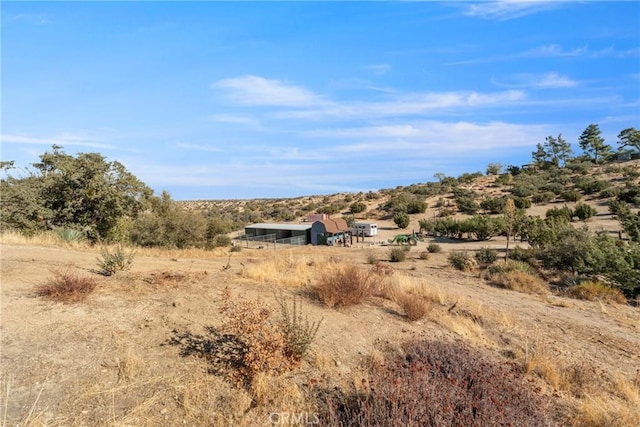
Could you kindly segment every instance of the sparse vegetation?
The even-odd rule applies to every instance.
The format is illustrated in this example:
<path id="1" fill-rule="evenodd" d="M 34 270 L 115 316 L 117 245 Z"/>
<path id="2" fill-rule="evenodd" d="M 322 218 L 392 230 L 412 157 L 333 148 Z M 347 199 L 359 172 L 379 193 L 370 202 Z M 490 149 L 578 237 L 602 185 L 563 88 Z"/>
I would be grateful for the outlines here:
<path id="1" fill-rule="evenodd" d="M 465 251 L 461 251 L 457 250 L 458 251 L 453 251 L 449 254 L 448 259 L 449 263 L 455 268 L 462 271 L 466 271 L 471 269 L 475 265 L 469 253 Z"/>
<path id="2" fill-rule="evenodd" d="M 87 296 L 93 292 L 97 285 L 97 281 L 90 277 L 83 276 L 68 270 L 55 270 L 53 273 L 54 277 L 43 284 L 36 287 L 35 292 L 37 295 L 57 302 L 68 303 L 76 303 L 85 300 Z"/>
<path id="3" fill-rule="evenodd" d="M 406 250 L 404 248 L 396 247 L 397 248 L 392 248 L 389 255 L 391 263 L 392 262 L 402 262 L 406 260 L 407 254 Z"/>
<path id="4" fill-rule="evenodd" d="M 106 247 L 101 248 L 100 256 L 97 260 L 98 264 L 98 273 L 107 276 L 115 275 L 117 271 L 123 271 L 131 268 L 135 255 L 135 251 L 132 249 L 127 251 L 122 245 L 117 245 L 112 252 Z"/>
<path id="5" fill-rule="evenodd" d="M 421 341 L 405 344 L 404 356 L 391 355 L 381 364 L 373 367 L 370 374 L 364 381 L 367 392 L 353 394 L 334 393 L 321 395 L 325 410 L 322 414 L 321 423 L 328 426 L 355 425 L 387 426 L 398 425 L 444 426 L 449 425 L 511 425 L 526 426 L 543 425 L 551 423 L 542 399 L 523 379 L 523 371 L 512 363 L 491 363 L 479 353 L 463 345 L 455 343 Z"/>
<path id="6" fill-rule="evenodd" d="M 427 251 L 430 253 L 438 253 L 442 252 L 442 246 L 436 243 L 430 243 L 427 247 Z"/>
<path id="7" fill-rule="evenodd" d="M 295 295 L 290 305 L 287 299 L 282 293 L 275 298 L 280 308 L 281 318 L 280 327 L 283 333 L 285 340 L 285 353 L 291 360 L 301 360 L 308 352 L 311 344 L 315 338 L 322 323 L 322 319 L 315 322 L 310 322 L 307 316 L 303 315 L 301 303 Z"/>

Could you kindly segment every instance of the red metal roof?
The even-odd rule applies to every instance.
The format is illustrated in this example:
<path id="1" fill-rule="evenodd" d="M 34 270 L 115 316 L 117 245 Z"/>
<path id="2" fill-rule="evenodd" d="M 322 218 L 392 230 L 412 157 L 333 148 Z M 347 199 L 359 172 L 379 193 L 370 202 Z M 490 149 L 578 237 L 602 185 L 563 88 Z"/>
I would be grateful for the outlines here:
<path id="1" fill-rule="evenodd" d="M 349 227 L 344 219 L 340 218 L 332 219 L 331 218 L 327 219 L 319 220 L 318 222 L 322 223 L 328 233 L 335 234 L 347 231 L 349 230 Z"/>

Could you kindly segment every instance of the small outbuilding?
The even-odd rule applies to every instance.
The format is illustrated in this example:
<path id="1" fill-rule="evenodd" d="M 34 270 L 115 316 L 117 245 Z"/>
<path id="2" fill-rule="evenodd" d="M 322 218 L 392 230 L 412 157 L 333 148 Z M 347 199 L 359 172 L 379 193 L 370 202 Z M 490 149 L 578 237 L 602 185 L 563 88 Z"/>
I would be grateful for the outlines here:
<path id="1" fill-rule="evenodd" d="M 345 220 L 341 218 L 331 219 L 330 218 L 317 221 L 314 222 L 311 227 L 311 243 L 314 245 L 332 245 L 337 244 L 339 240 L 343 240 L 347 238 L 350 229 Z"/>
<path id="2" fill-rule="evenodd" d="M 245 238 L 248 240 L 300 245 L 310 244 L 312 224 L 298 224 L 276 223 L 259 223 L 250 225 L 245 227 Z"/>

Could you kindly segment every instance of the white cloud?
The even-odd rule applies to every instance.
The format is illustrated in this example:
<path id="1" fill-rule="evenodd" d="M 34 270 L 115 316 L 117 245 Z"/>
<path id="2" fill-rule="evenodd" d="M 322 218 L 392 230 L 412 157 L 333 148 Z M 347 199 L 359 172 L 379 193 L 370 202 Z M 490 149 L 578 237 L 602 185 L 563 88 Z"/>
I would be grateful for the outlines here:
<path id="1" fill-rule="evenodd" d="M 542 45 L 524 52 L 519 56 L 547 57 L 574 57 L 584 55 L 588 53 L 588 47 L 586 46 L 581 47 L 568 50 L 564 49 L 561 45 L 555 44 L 545 44 L 547 45 Z"/>
<path id="2" fill-rule="evenodd" d="M 526 95 L 523 91 L 510 90 L 501 92 L 491 93 L 467 92 L 441 92 L 406 94 L 394 97 L 388 101 L 370 102 L 347 102 L 326 104 L 314 109 L 281 111 L 273 114 L 274 118 L 286 119 L 290 118 L 318 120 L 323 118 L 348 119 L 366 118 L 370 119 L 424 114 L 430 112 L 466 108 L 480 108 L 508 104 L 525 99 Z"/>
<path id="3" fill-rule="evenodd" d="M 363 67 L 366 70 L 370 71 L 374 74 L 377 75 L 381 75 L 385 74 L 391 70 L 391 66 L 388 64 L 378 64 L 374 65 L 371 65 Z"/>
<path id="4" fill-rule="evenodd" d="M 556 72 L 550 72 L 545 74 L 532 74 L 526 73 L 516 74 L 510 77 L 505 81 L 498 81 L 492 78 L 492 82 L 498 86 L 516 88 L 523 88 L 546 89 L 576 87 L 580 83 Z"/>
<path id="5" fill-rule="evenodd" d="M 307 137 L 328 138 L 340 141 L 346 139 L 358 139 L 362 141 L 351 144 L 338 145 L 334 150 L 338 152 L 373 154 L 396 153 L 400 150 L 407 151 L 413 157 L 438 157 L 437 153 L 465 151 L 470 150 L 491 150 L 533 146 L 548 134 L 548 129 L 542 125 L 528 125 L 499 122 L 479 123 L 465 122 L 422 121 L 409 124 L 398 125 L 335 129 L 323 129 L 306 132 Z"/>
<path id="6" fill-rule="evenodd" d="M 35 137 L 11 134 L 4 134 L 0 135 L 0 142 L 4 144 L 46 145 L 58 145 L 63 147 L 70 146 L 77 146 L 95 148 L 110 149 L 115 147 L 112 145 L 98 142 L 99 139 L 78 134 L 78 135 L 70 133 L 64 133 L 53 137 Z"/>
<path id="7" fill-rule="evenodd" d="M 212 85 L 212 88 L 220 88 L 228 91 L 231 99 L 235 102 L 243 105 L 262 106 L 295 106 L 299 107 L 303 106 L 316 105 L 323 102 L 322 98 L 307 90 L 301 87 L 286 83 L 279 80 L 268 79 L 258 76 L 247 75 L 238 77 L 220 80 Z"/>
<path id="8" fill-rule="evenodd" d="M 559 7 L 560 3 L 556 1 L 544 0 L 504 0 L 500 1 L 489 1 L 467 4 L 464 10 L 464 14 L 468 16 L 474 16 L 491 19 L 504 20 L 513 19 L 540 12 L 553 9 Z"/>

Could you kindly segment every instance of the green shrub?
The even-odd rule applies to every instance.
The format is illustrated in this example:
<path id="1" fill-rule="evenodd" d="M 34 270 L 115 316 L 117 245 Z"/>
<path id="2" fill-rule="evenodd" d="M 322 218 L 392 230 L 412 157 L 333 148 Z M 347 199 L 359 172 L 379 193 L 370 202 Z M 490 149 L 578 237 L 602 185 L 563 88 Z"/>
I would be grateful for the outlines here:
<path id="1" fill-rule="evenodd" d="M 601 199 L 616 197 L 620 194 L 620 190 L 614 187 L 613 187 L 602 190 L 598 195 L 598 198 Z"/>
<path id="2" fill-rule="evenodd" d="M 556 195 L 554 192 L 550 191 L 543 191 L 545 192 L 540 192 L 533 195 L 532 197 L 532 201 L 539 204 L 544 203 L 548 203 L 555 199 Z"/>
<path id="3" fill-rule="evenodd" d="M 576 187 L 583 191 L 585 195 L 586 194 L 591 194 L 599 192 L 607 188 L 611 185 L 609 181 L 599 180 L 592 178 L 582 178 L 576 181 Z"/>
<path id="4" fill-rule="evenodd" d="M 410 222 L 410 218 L 408 214 L 405 212 L 399 211 L 401 212 L 396 212 L 393 217 L 394 222 L 399 228 L 404 229 L 408 227 Z"/>
<path id="5" fill-rule="evenodd" d="M 530 199 L 525 197 L 516 197 L 513 199 L 514 203 L 514 204 L 517 209 L 526 209 L 530 207 L 531 207 L 532 203 Z"/>
<path id="6" fill-rule="evenodd" d="M 303 316 L 302 308 L 301 304 L 295 295 L 290 306 L 286 298 L 281 294 L 276 296 L 276 300 L 280 308 L 281 316 L 280 327 L 285 339 L 285 352 L 286 356 L 295 361 L 299 361 L 308 353 L 310 346 L 317 334 L 323 319 L 315 322 L 310 322 L 307 316 Z"/>
<path id="7" fill-rule="evenodd" d="M 353 214 L 357 214 L 365 211 L 367 207 L 366 203 L 360 202 L 355 202 L 350 205 L 350 212 Z"/>
<path id="8" fill-rule="evenodd" d="M 575 202 L 579 201 L 582 197 L 580 193 L 574 190 L 570 190 L 568 191 L 562 192 L 560 196 L 564 201 L 569 202 Z"/>
<path id="9" fill-rule="evenodd" d="M 583 203 L 578 203 L 575 207 L 573 214 L 574 216 L 578 217 L 581 221 L 585 221 L 590 218 L 597 214 L 597 210 L 590 205 Z"/>
<path id="10" fill-rule="evenodd" d="M 570 222 L 573 216 L 573 211 L 569 208 L 566 205 L 561 208 L 552 208 L 547 210 L 545 214 L 546 218 L 559 218 L 568 222 Z"/>
<path id="11" fill-rule="evenodd" d="M 59 239 L 65 242 L 76 243 L 86 240 L 86 233 L 76 228 L 70 227 L 65 226 L 55 231 Z"/>
<path id="12" fill-rule="evenodd" d="M 492 175 L 498 175 L 502 172 L 503 166 L 502 164 L 498 163 L 491 163 L 487 166 L 486 173 L 487 176 Z"/>
<path id="13" fill-rule="evenodd" d="M 508 273 L 513 272 L 521 272 L 529 274 L 534 276 L 537 274 L 535 269 L 528 263 L 512 259 L 511 259 L 503 263 L 502 262 L 495 264 L 488 267 L 487 273 L 490 277 L 495 275 Z"/>
<path id="14" fill-rule="evenodd" d="M 617 198 L 620 202 L 621 201 L 632 204 L 640 204 L 640 188 L 637 188 L 637 187 L 620 193 Z"/>
<path id="15" fill-rule="evenodd" d="M 484 200 L 480 203 L 480 206 L 483 210 L 488 211 L 493 214 L 500 214 L 503 210 L 506 203 L 506 198 L 502 197 L 494 197 L 492 198 L 488 198 Z"/>
<path id="16" fill-rule="evenodd" d="M 97 258 L 98 264 L 98 273 L 106 276 L 110 276 L 114 274 L 118 271 L 123 271 L 131 268 L 135 254 L 135 250 L 126 251 L 121 245 L 117 245 L 112 253 L 108 248 L 104 247 L 101 250 L 101 256 Z"/>
<path id="17" fill-rule="evenodd" d="M 407 252 L 405 248 L 401 248 L 397 247 L 396 248 L 392 248 L 390 251 L 390 261 L 393 262 L 402 262 L 406 260 Z"/>
<path id="18" fill-rule="evenodd" d="M 471 269 L 473 267 L 474 263 L 468 252 L 464 251 L 453 251 L 449 254 L 448 259 L 449 263 L 455 268 L 462 271 L 466 271 Z"/>
<path id="19" fill-rule="evenodd" d="M 217 234 L 213 240 L 213 247 L 226 247 L 230 245 L 231 243 L 231 239 L 229 236 L 222 234 L 218 235 Z"/>
<path id="20" fill-rule="evenodd" d="M 476 261 L 481 264 L 492 264 L 497 260 L 498 254 L 497 250 L 489 247 L 484 247 L 476 251 L 475 256 Z"/>

